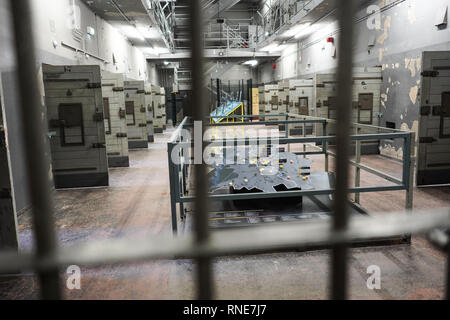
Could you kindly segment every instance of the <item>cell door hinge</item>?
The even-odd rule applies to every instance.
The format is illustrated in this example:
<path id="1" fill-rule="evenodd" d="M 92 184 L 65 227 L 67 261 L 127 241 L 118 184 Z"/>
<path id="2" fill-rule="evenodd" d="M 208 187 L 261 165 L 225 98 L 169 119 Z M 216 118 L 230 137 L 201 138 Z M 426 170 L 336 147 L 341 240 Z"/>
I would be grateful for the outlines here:
<path id="1" fill-rule="evenodd" d="M 114 87 L 113 90 L 115 92 L 123 92 L 124 91 L 124 87 Z"/>
<path id="2" fill-rule="evenodd" d="M 104 114 L 99 112 L 97 113 L 95 113 L 93 117 L 93 121 L 96 122 L 102 122 L 104 119 Z"/>
<path id="3" fill-rule="evenodd" d="M 425 72 L 424 70 L 421 74 L 422 77 L 437 77 L 439 74 L 439 72 L 435 70 L 426 70 Z"/>
<path id="4" fill-rule="evenodd" d="M 94 143 L 93 145 L 92 143 L 92 148 L 97 149 L 102 149 L 106 148 L 106 144 L 104 143 Z"/>
<path id="5" fill-rule="evenodd" d="M 430 143 L 437 142 L 437 139 L 436 139 L 432 137 L 423 137 L 419 139 L 420 143 L 428 144 Z"/>
<path id="6" fill-rule="evenodd" d="M 127 133 L 117 133 L 117 137 L 120 138 L 127 138 L 128 134 L 127 136 Z"/>
<path id="7" fill-rule="evenodd" d="M 90 82 L 92 83 L 88 83 L 87 86 L 88 89 L 97 89 L 102 87 L 100 82 Z"/>

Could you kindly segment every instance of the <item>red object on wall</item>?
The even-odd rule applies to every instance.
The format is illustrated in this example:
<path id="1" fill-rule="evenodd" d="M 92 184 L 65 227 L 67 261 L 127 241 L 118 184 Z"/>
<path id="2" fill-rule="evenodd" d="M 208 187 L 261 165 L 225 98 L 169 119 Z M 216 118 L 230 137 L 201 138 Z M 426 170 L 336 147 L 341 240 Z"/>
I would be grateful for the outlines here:
<path id="1" fill-rule="evenodd" d="M 328 42 L 326 43 L 334 43 L 334 38 L 332 37 L 328 37 L 326 41 Z"/>
<path id="2" fill-rule="evenodd" d="M 272 67 L 274 69 L 276 69 L 277 65 L 275 64 L 273 64 Z"/>

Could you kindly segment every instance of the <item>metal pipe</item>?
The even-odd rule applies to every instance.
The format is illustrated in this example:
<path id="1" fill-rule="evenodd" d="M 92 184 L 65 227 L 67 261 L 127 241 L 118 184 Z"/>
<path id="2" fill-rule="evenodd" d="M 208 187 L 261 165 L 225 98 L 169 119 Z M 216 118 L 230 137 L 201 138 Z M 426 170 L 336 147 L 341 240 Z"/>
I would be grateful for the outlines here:
<path id="1" fill-rule="evenodd" d="M 336 165 L 336 191 L 334 197 L 334 212 L 333 227 L 334 231 L 339 232 L 346 231 L 348 224 L 348 197 L 349 181 L 348 177 L 349 169 L 350 121 L 352 101 L 352 73 L 353 53 L 352 55 L 354 26 L 353 20 L 356 8 L 356 4 L 354 0 L 341 1 L 338 11 L 338 19 L 341 30 L 342 30 L 338 53 L 339 57 L 337 76 L 338 88 L 337 107 L 337 129 L 336 146 L 337 150 Z M 336 244 L 332 252 L 331 277 L 331 298 L 337 300 L 347 299 L 347 244 Z"/>
<path id="2" fill-rule="evenodd" d="M 205 107 L 204 98 L 202 93 L 203 81 L 203 54 L 203 43 L 199 35 L 203 33 L 203 21 L 201 5 L 199 1 L 192 1 L 190 7 L 190 32 L 192 39 L 191 44 L 192 48 L 191 55 L 193 75 L 192 76 L 193 101 L 194 109 L 194 121 L 201 121 L 202 138 L 205 130 L 203 121 L 207 115 L 207 111 Z M 202 164 L 195 165 L 195 185 L 196 195 L 194 221 L 195 239 L 196 245 L 201 247 L 207 244 L 209 240 L 208 215 L 208 188 L 207 167 L 202 159 Z M 208 257 L 198 257 L 197 262 L 196 274 L 197 282 L 197 295 L 200 300 L 207 300 L 213 298 L 213 288 L 211 259 Z M 218 82 L 218 97 L 220 97 L 219 84 Z M 202 150 L 205 148 L 205 144 L 202 140 L 203 145 Z"/>
<path id="3" fill-rule="evenodd" d="M 12 11 L 19 85 L 20 91 L 20 113 L 23 126 L 24 147 L 27 170 L 27 183 L 33 214 L 34 231 L 36 243 L 36 253 L 37 259 L 53 259 L 57 250 L 57 245 L 54 227 L 52 195 L 51 196 L 52 183 L 49 173 L 51 169 L 47 136 L 45 134 L 45 127 L 42 115 L 42 108 L 37 80 L 37 73 L 31 13 L 29 0 L 9 0 Z M 59 269 L 55 267 L 48 270 L 38 270 L 42 299 L 61 299 Z"/>

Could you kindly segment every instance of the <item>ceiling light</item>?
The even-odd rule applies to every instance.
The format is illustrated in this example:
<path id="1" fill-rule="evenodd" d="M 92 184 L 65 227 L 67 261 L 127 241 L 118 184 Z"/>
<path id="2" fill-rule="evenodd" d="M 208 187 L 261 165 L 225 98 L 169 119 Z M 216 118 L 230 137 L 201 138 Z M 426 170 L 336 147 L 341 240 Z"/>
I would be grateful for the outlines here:
<path id="1" fill-rule="evenodd" d="M 266 46 L 259 50 L 261 51 L 274 52 L 272 51 L 278 47 L 278 43 L 276 42 L 274 42 Z"/>
<path id="2" fill-rule="evenodd" d="M 142 36 L 147 39 L 153 39 L 151 40 L 161 39 L 162 37 L 160 32 L 155 28 L 139 26 L 137 29 Z"/>
<path id="3" fill-rule="evenodd" d="M 258 61 L 256 60 L 249 60 L 245 62 L 244 61 L 243 65 L 248 65 L 252 67 L 254 67 L 258 65 Z"/>
<path id="4" fill-rule="evenodd" d="M 295 36 L 295 39 L 299 39 L 306 36 L 311 34 L 315 32 L 320 29 L 320 24 L 313 24 L 315 25 L 311 25 L 298 32 Z"/>
<path id="5" fill-rule="evenodd" d="M 121 26 L 120 29 L 127 38 L 132 39 L 138 39 L 142 41 L 146 40 L 145 39 L 136 27 L 132 26 Z"/>
<path id="6" fill-rule="evenodd" d="M 302 32 L 312 24 L 309 22 L 301 24 L 297 25 L 296 25 L 291 28 L 282 35 L 283 38 L 289 38 L 293 37 Z"/>

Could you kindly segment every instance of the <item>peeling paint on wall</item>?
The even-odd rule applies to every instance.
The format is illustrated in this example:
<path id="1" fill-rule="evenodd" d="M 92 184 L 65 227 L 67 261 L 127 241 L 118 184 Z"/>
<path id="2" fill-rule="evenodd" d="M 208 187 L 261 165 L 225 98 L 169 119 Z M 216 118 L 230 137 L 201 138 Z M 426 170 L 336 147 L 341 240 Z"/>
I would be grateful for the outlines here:
<path id="1" fill-rule="evenodd" d="M 413 86 L 410 90 L 409 96 L 412 103 L 415 105 L 417 101 L 419 89 L 420 88 L 416 85 L 417 86 Z"/>
<path id="2" fill-rule="evenodd" d="M 420 72 L 421 68 L 421 58 L 413 59 L 414 58 L 408 59 L 410 58 L 405 58 L 405 68 L 409 69 L 411 73 L 411 77 L 415 77 L 416 75 L 416 70 Z"/>
<path id="3" fill-rule="evenodd" d="M 383 30 L 384 31 L 382 35 L 380 35 L 378 39 L 378 43 L 383 44 L 388 37 L 389 35 L 389 30 L 391 26 L 391 16 L 388 16 L 385 18 Z"/>
<path id="4" fill-rule="evenodd" d="M 410 9 L 408 9 L 408 19 L 410 23 L 410 24 L 414 24 L 417 20 L 415 12 L 416 6 L 416 0 L 412 0 L 410 5 Z"/>

